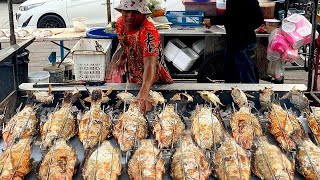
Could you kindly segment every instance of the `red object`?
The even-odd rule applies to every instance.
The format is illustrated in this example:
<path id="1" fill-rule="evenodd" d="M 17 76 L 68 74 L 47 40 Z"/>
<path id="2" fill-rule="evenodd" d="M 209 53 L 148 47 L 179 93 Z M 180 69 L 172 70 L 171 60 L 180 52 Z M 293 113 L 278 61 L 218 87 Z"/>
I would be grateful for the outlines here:
<path id="1" fill-rule="evenodd" d="M 119 74 L 121 73 L 119 73 L 115 70 L 113 70 L 111 74 L 111 77 L 106 77 L 106 83 L 122 83 L 122 76 Z"/>
<path id="2" fill-rule="evenodd" d="M 121 16 L 117 21 L 116 27 L 117 35 L 118 33 L 119 42 L 124 49 L 127 58 L 129 77 L 129 82 L 134 83 L 142 83 L 143 79 L 144 67 L 144 57 L 157 57 L 158 62 L 156 75 L 158 83 L 172 83 L 173 81 L 166 65 L 164 59 L 163 51 L 161 43 L 161 39 L 157 29 L 153 24 L 153 23 L 145 19 L 139 30 L 128 32 L 125 27 L 124 22 Z"/>
<path id="3" fill-rule="evenodd" d="M 320 53 L 319 55 L 320 47 L 320 36 L 318 36 L 318 38 L 316 40 L 316 59 L 315 66 L 314 81 L 314 91 L 318 91 L 318 85 L 319 67 L 318 68 L 319 64 L 319 57 Z"/>
<path id="4" fill-rule="evenodd" d="M 222 9 L 218 8 L 216 10 L 216 15 L 219 16 L 223 15 L 225 13 L 226 9 Z"/>

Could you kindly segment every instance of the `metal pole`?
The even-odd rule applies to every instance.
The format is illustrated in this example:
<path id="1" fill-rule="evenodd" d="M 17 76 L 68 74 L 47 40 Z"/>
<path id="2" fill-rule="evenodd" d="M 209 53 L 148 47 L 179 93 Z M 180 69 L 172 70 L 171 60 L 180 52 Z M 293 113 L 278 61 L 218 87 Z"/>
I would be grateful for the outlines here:
<path id="1" fill-rule="evenodd" d="M 106 0 L 107 10 L 107 16 L 108 22 L 107 23 L 111 22 L 112 21 L 111 18 L 111 7 L 110 0 Z"/>
<path id="2" fill-rule="evenodd" d="M 16 39 L 14 29 L 13 9 L 12 6 L 12 0 L 8 0 L 8 6 L 9 16 L 10 34 L 10 43 L 11 45 L 15 45 L 16 43 Z M 13 70 L 15 82 L 14 83 L 14 87 L 17 91 L 19 85 L 18 82 L 19 82 L 17 61 L 17 53 L 16 51 L 12 57 Z"/>
<path id="3" fill-rule="evenodd" d="M 310 45 L 310 49 L 309 52 L 310 52 L 308 64 L 308 92 L 316 88 L 312 86 L 315 84 L 314 83 L 313 80 L 314 66 L 315 60 L 314 56 L 315 50 L 315 33 L 317 29 L 316 17 L 317 15 L 318 1 L 320 0 L 314 0 L 313 10 L 312 17 L 312 35 L 311 37 L 312 41 Z"/>
<path id="4" fill-rule="evenodd" d="M 10 33 L 10 44 L 12 45 L 16 44 L 16 41 L 14 29 L 13 11 L 12 4 L 12 0 L 8 0 L 8 5 L 9 17 Z"/>

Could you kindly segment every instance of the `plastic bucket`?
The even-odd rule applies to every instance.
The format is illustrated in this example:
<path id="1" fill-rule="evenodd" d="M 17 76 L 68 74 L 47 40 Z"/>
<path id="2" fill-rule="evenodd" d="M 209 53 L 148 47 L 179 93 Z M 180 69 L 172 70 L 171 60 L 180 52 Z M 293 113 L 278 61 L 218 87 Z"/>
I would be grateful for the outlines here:
<path id="1" fill-rule="evenodd" d="M 226 0 L 217 0 L 216 3 L 216 15 L 219 16 L 223 15 L 225 13 L 226 7 Z"/>
<path id="2" fill-rule="evenodd" d="M 46 71 L 39 71 L 37 72 L 33 72 L 29 74 L 28 79 L 30 83 L 49 83 L 49 81 L 50 73 Z"/>

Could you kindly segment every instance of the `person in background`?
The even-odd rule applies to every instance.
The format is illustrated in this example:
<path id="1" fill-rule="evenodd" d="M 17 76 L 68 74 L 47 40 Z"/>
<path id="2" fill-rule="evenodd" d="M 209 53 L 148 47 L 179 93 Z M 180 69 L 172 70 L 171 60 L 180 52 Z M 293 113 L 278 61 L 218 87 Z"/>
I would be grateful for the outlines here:
<path id="1" fill-rule="evenodd" d="M 226 0 L 226 10 L 223 15 L 214 17 L 210 19 L 210 23 L 203 22 L 208 29 L 213 25 L 224 25 L 226 30 L 227 44 L 226 42 L 225 57 L 224 69 L 225 77 L 225 82 L 230 83 L 259 83 L 259 76 L 256 65 L 252 58 L 254 56 L 254 52 L 256 48 L 256 39 L 255 30 L 263 24 L 263 14 L 260 8 L 258 0 Z"/>
<path id="2" fill-rule="evenodd" d="M 150 87 L 155 83 L 161 83 L 165 84 L 172 83 L 173 81 L 167 68 L 164 59 L 160 36 L 156 28 L 153 23 L 148 21 L 146 16 L 151 13 L 147 5 L 149 1 L 145 0 L 121 0 L 119 6 L 115 8 L 118 11 L 123 15 L 117 19 L 116 29 L 121 47 L 122 48 L 117 50 L 118 58 L 115 64 L 115 68 L 123 74 L 126 70 L 128 75 L 128 81 L 131 83 L 141 83 L 142 85 L 140 90 L 137 96 L 137 100 L 140 105 L 140 110 L 143 112 L 152 110 L 152 102 L 149 96 Z"/>

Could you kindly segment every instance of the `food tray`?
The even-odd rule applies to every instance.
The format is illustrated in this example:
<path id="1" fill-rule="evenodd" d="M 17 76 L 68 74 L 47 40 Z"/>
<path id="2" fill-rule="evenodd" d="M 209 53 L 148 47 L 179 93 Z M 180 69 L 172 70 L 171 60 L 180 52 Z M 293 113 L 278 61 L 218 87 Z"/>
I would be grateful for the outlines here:
<path id="1" fill-rule="evenodd" d="M 204 102 L 197 93 L 196 91 L 188 91 L 188 93 L 194 97 L 194 102 L 189 104 L 183 103 L 177 103 L 176 105 L 177 111 L 182 113 L 181 116 L 188 129 L 191 124 L 189 118 L 191 112 L 197 104 L 203 104 Z M 77 180 L 81 179 L 81 164 L 84 159 L 84 150 L 82 145 L 78 138 L 77 134 L 69 142 L 72 147 L 76 148 L 79 163 L 76 168 L 76 173 L 73 178 Z M 222 103 L 227 105 L 221 109 L 221 114 L 224 120 L 224 124 L 228 130 L 229 123 L 228 116 L 231 106 L 232 98 L 231 100 L 230 91 L 224 91 L 220 92 L 217 92 L 220 98 Z M 34 170 L 27 175 L 26 179 L 36 179 L 36 172 L 38 169 L 42 156 L 38 143 L 33 143 L 32 157 L 34 160 L 33 169 Z M 163 179 L 171 179 L 170 175 L 170 171 L 168 162 L 170 161 L 171 155 L 174 149 L 163 150 L 163 158 L 166 163 L 166 172 Z M 122 174 L 119 178 L 121 180 L 128 179 L 128 176 L 126 172 L 127 168 L 126 167 L 127 163 L 126 162 L 130 157 L 133 153 L 132 151 L 121 155 L 121 161 L 123 165 L 123 169 Z M 292 105 L 288 100 L 283 100 L 279 102 L 283 105 L 285 103 L 287 107 L 292 109 L 298 116 L 300 121 L 304 126 L 308 133 L 309 132 L 308 128 L 306 124 L 306 119 L 300 115 L 298 111 Z M 148 121 L 149 129 L 149 137 L 147 138 L 153 139 L 150 127 L 151 127 L 154 119 L 154 113 L 163 107 L 160 104 L 154 111 L 146 115 Z M 260 109 L 258 101 L 258 92 L 250 92 L 250 95 L 254 95 L 254 98 L 249 98 L 255 105 L 255 109 Z M 166 99 L 170 99 L 177 91 L 160 91 Z M 119 92 L 115 91 L 110 94 L 111 100 L 108 104 L 114 104 L 116 95 Z M 124 107 L 120 107 L 119 109 L 112 111 L 115 118 L 113 124 L 117 121 L 117 115 Z M 62 93 L 55 93 L 55 100 L 54 105 L 57 101 L 61 102 Z M 257 110 L 256 114 L 259 113 L 262 118 L 262 121 L 266 121 L 264 115 L 262 111 Z M 109 138 L 115 147 L 119 147 L 114 138 Z M 273 136 L 267 135 L 271 143 L 275 143 Z M 296 172 L 295 179 L 305 179 L 300 175 Z M 252 172 L 251 174 L 251 179 L 259 179 Z M 284 95 L 284 92 L 279 92 L 277 96 L 281 97 Z M 207 157 L 210 157 L 212 152 L 206 151 Z M 87 96 L 87 92 L 83 92 L 83 99 Z M 0 143 L 0 147 L 3 147 L 3 141 L 1 138 Z M 130 91 L 135 95 L 137 95 L 138 91 Z M 39 133 L 36 137 L 38 139 L 34 141 L 39 141 Z M 215 179 L 212 174 L 209 179 Z M 74 103 L 77 107 L 79 106 L 78 102 Z M 166 102 L 169 103 L 174 103 L 176 102 L 171 101 Z M 54 108 L 52 103 L 52 106 L 49 108 Z M 186 111 L 182 111 L 185 107 Z"/>

